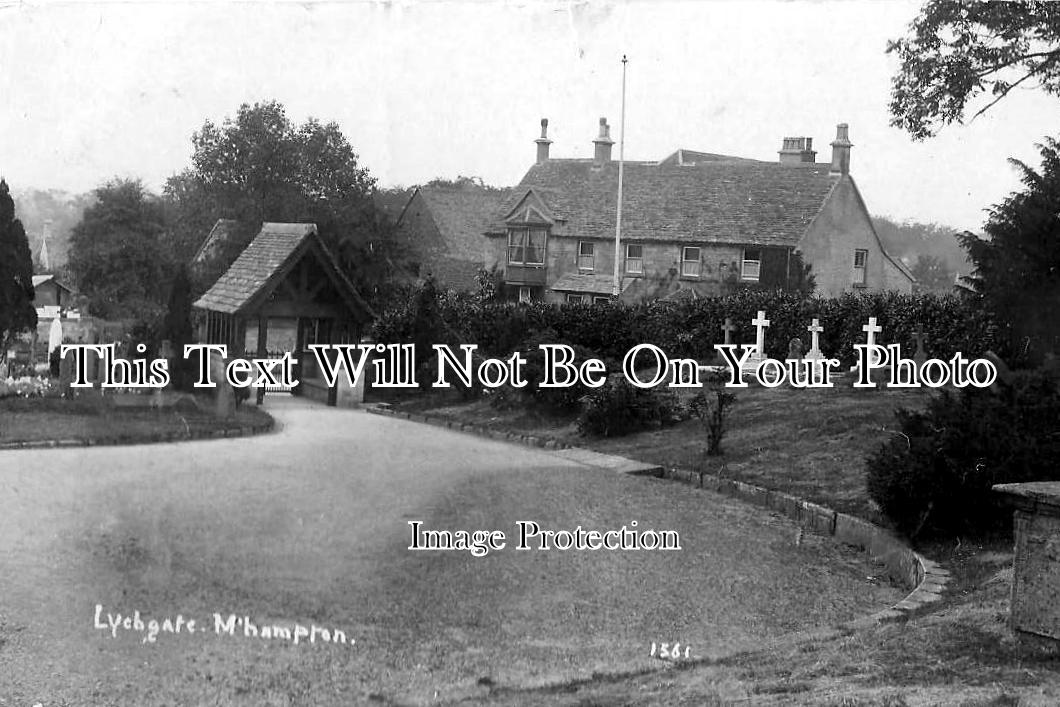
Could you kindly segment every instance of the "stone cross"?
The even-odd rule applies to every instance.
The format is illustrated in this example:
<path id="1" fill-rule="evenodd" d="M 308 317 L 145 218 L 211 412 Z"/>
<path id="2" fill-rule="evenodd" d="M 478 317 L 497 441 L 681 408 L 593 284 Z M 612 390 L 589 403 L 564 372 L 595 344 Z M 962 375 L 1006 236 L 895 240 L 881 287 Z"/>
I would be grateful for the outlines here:
<path id="1" fill-rule="evenodd" d="M 882 327 L 878 326 L 876 317 L 870 317 L 867 324 L 861 328 L 867 334 L 866 343 L 869 347 L 875 346 L 875 335 L 882 332 Z M 876 354 L 872 354 L 869 360 L 870 368 L 877 366 L 882 362 Z M 857 364 L 850 369 L 854 372 L 857 368 Z"/>
<path id="2" fill-rule="evenodd" d="M 870 317 L 867 324 L 861 328 L 867 335 L 867 345 L 871 346 L 875 345 L 875 335 L 882 332 L 882 327 L 878 326 L 876 317 Z"/>
<path id="3" fill-rule="evenodd" d="M 927 356 L 925 348 L 926 336 L 924 333 L 918 330 L 913 332 L 913 336 L 916 343 L 916 349 L 912 360 L 919 365 L 921 365 L 927 360 Z"/>
<path id="4" fill-rule="evenodd" d="M 803 359 L 803 347 L 801 339 L 796 336 L 789 341 L 789 346 L 787 360 L 793 360 L 798 361 Z"/>
<path id="5" fill-rule="evenodd" d="M 728 345 L 732 343 L 732 335 L 736 328 L 731 319 L 732 318 L 726 317 L 723 325 L 721 328 L 724 334 L 724 343 Z"/>
<path id="6" fill-rule="evenodd" d="M 765 311 L 759 310 L 756 318 L 750 322 L 756 327 L 756 339 L 755 350 L 749 360 L 759 361 L 765 358 L 764 348 L 765 346 L 765 329 L 770 325 L 770 321 L 765 318 Z"/>
<path id="7" fill-rule="evenodd" d="M 811 335 L 811 349 L 806 353 L 805 358 L 809 360 L 818 360 L 824 358 L 819 346 L 819 335 L 823 332 L 823 328 L 820 324 L 818 318 L 813 318 L 811 325 L 806 329 Z"/>

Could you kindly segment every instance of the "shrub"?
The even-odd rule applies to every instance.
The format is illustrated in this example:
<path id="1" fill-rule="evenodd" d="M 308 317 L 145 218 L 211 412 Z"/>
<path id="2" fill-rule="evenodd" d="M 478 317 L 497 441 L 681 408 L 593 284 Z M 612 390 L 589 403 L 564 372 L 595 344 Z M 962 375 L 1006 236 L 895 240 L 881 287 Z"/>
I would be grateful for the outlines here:
<path id="1" fill-rule="evenodd" d="M 925 531 L 930 534 L 988 533 L 1007 527 L 1011 515 L 998 495 L 990 490 L 993 484 L 1060 479 L 1060 395 L 1055 378 L 1039 370 L 1015 373 L 1010 384 L 999 387 L 997 392 L 970 387 L 956 393 L 945 391 L 931 401 L 924 412 L 897 410 L 900 431 L 867 459 L 869 494 L 902 532 L 914 537 Z"/>
<path id="2" fill-rule="evenodd" d="M 534 331 L 522 344 L 518 350 L 527 361 L 522 368 L 526 386 L 519 388 L 508 386 L 501 387 L 491 394 L 494 405 L 500 407 L 511 407 L 529 404 L 540 410 L 555 413 L 564 413 L 579 409 L 582 400 L 593 390 L 579 381 L 570 386 L 541 388 L 541 384 L 545 379 L 545 352 L 539 348 L 540 344 L 565 344 L 572 347 L 575 357 L 572 365 L 578 366 L 588 358 L 595 358 L 596 354 L 582 346 L 571 345 L 559 339 L 554 330 Z"/>
<path id="3" fill-rule="evenodd" d="M 707 454 L 712 456 L 723 453 L 720 446 L 725 430 L 725 421 L 728 407 L 737 400 L 735 394 L 725 391 L 719 386 L 712 386 L 694 396 L 689 405 L 690 413 L 701 421 L 707 436 Z"/>
<path id="4" fill-rule="evenodd" d="M 653 388 L 647 389 L 635 387 L 624 378 L 615 376 L 611 378 L 605 385 L 589 394 L 583 411 L 577 422 L 579 431 L 582 435 L 612 437 L 621 436 L 650 428 L 656 428 L 674 423 L 681 420 L 681 407 L 679 399 L 673 391 Z"/>

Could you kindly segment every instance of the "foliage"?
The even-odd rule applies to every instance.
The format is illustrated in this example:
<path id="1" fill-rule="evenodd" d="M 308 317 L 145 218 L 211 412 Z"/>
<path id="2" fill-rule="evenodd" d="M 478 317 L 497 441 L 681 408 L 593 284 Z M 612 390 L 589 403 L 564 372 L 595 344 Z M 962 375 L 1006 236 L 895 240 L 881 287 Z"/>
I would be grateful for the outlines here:
<path id="1" fill-rule="evenodd" d="M 951 273 L 967 271 L 967 256 L 956 236 L 958 229 L 938 223 L 924 223 L 912 220 L 897 221 L 884 216 L 872 216 L 873 227 L 889 254 L 906 262 L 914 262 L 921 255 L 930 256 L 939 260 Z"/>
<path id="2" fill-rule="evenodd" d="M 893 77 L 890 109 L 893 125 L 905 129 L 917 140 L 932 136 L 944 125 L 961 121 L 973 100 L 984 94 L 991 98 L 973 114 L 973 118 L 983 113 L 1025 82 L 1032 81 L 1049 94 L 1060 95 L 1060 5 L 1049 2 L 987 2 L 979 0 L 930 0 L 922 8 L 906 36 L 888 44 L 887 52 L 897 55 L 900 62 L 898 73 Z"/>
<path id="3" fill-rule="evenodd" d="M 48 249 L 51 268 L 50 272 L 62 274 L 68 258 L 69 239 L 72 229 L 81 218 L 83 211 L 92 202 L 89 194 L 73 194 L 57 189 L 44 190 L 31 188 L 24 189 L 13 189 L 12 195 L 18 205 L 18 213 L 29 238 L 30 247 L 35 259 L 39 253 L 40 243 L 39 239 L 46 226 L 49 230 Z M 36 274 L 42 274 L 41 270 L 35 268 Z"/>
<path id="4" fill-rule="evenodd" d="M 725 391 L 718 382 L 714 381 L 709 387 L 695 395 L 689 403 L 689 409 L 692 415 L 701 421 L 707 436 L 707 455 L 714 456 L 722 453 L 721 444 L 725 430 L 725 422 L 728 408 L 735 402 L 736 398 L 735 394 Z"/>
<path id="5" fill-rule="evenodd" d="M 577 423 L 580 434 L 588 436 L 616 437 L 642 431 L 647 428 L 668 426 L 681 420 L 681 405 L 678 397 L 673 391 L 663 388 L 646 389 L 633 386 L 623 376 L 614 376 L 604 385 L 589 394 Z"/>
<path id="6" fill-rule="evenodd" d="M 725 341 L 721 327 L 728 316 L 737 328 L 732 341 L 745 344 L 754 341 L 754 327 L 749 323 L 760 309 L 765 311 L 771 323 L 766 335 L 766 355 L 785 359 L 789 339 L 797 337 L 807 340 L 806 328 L 816 316 L 825 330 L 821 340 L 822 351 L 850 365 L 854 359 L 853 344 L 866 341 L 862 328 L 869 317 L 876 317 L 883 330 L 878 342 L 908 345 L 915 329 L 926 333 L 928 356 L 949 359 L 957 350 L 970 357 L 992 349 L 1004 358 L 1010 352 L 993 336 L 993 322 L 981 306 L 952 295 L 900 295 L 896 293 L 848 294 L 838 298 L 804 298 L 793 292 L 743 290 L 724 297 L 673 302 L 665 301 L 630 305 L 619 302 L 553 305 L 546 303 L 481 302 L 473 295 L 448 292 L 438 297 L 438 313 L 450 342 L 477 344 L 484 355 L 504 356 L 519 348 L 530 331 L 551 329 L 560 340 L 579 345 L 600 355 L 613 371 L 631 347 L 647 342 L 660 346 L 669 357 L 713 358 L 715 344 Z M 392 343 L 409 342 L 414 333 L 408 305 L 412 290 L 403 295 L 375 321 L 375 340 Z"/>
<path id="7" fill-rule="evenodd" d="M 552 412 L 569 412 L 578 409 L 582 401 L 593 389 L 583 384 L 580 380 L 572 385 L 564 387 L 541 387 L 541 383 L 546 379 L 545 352 L 540 348 L 540 344 L 560 344 L 570 346 L 574 353 L 573 365 L 577 366 L 589 358 L 597 358 L 596 354 L 583 346 L 573 345 L 561 339 L 553 330 L 547 329 L 531 333 L 523 343 L 520 352 L 526 360 L 523 370 L 527 386 L 517 389 L 523 399 L 529 399 L 537 408 Z M 558 378 L 563 373 L 556 373 Z"/>
<path id="8" fill-rule="evenodd" d="M 160 200 L 146 191 L 141 181 L 115 178 L 95 190 L 96 203 L 85 209 L 81 222 L 74 227 L 70 247 L 70 266 L 81 292 L 86 296 L 91 313 L 102 318 L 115 319 L 133 316 L 156 317 L 162 310 L 166 292 L 168 265 L 170 258 L 163 232 L 163 208 Z"/>
<path id="9" fill-rule="evenodd" d="M 1046 144 L 1039 146 L 1043 164 L 1039 173 L 1015 159 L 1011 162 L 1021 171 L 1024 190 L 1013 194 L 1001 204 L 993 208 L 985 228 L 988 238 L 980 238 L 970 233 L 961 235 L 961 240 L 975 266 L 971 281 L 981 303 L 993 313 L 998 321 L 1005 322 L 1010 344 L 1019 361 L 1039 362 L 1046 351 L 1060 351 L 1060 322 L 1055 314 L 1060 308 L 1060 195 L 1060 143 L 1048 138 Z"/>
<path id="10" fill-rule="evenodd" d="M 191 320 L 192 300 L 190 279 L 186 267 L 181 264 L 173 280 L 163 326 L 163 338 L 169 340 L 174 355 L 169 362 L 172 384 L 179 390 L 190 390 L 193 377 L 193 362 L 183 355 L 185 345 L 194 342 Z"/>
<path id="11" fill-rule="evenodd" d="M 1060 397 L 1056 378 L 1040 371 L 1017 371 L 1010 385 L 1000 385 L 998 392 L 968 387 L 955 394 L 947 390 L 931 400 L 925 411 L 898 410 L 899 432 L 867 459 L 869 494 L 902 531 L 914 537 L 923 532 L 946 534 L 984 532 L 1006 527 L 1011 515 L 991 488 L 994 484 L 1060 479 Z"/>
<path id="12" fill-rule="evenodd" d="M 32 281 L 32 257 L 25 231 L 20 220 L 15 217 L 14 201 L 10 195 L 6 181 L 0 179 L 0 360 L 5 356 L 12 338 L 20 332 L 32 329 L 37 323 L 36 311 L 33 305 L 34 291 Z"/>
<path id="13" fill-rule="evenodd" d="M 954 283 L 954 273 L 948 269 L 940 259 L 931 255 L 920 255 L 915 263 L 910 269 L 916 280 L 917 292 L 945 293 L 952 290 Z"/>
<path id="14" fill-rule="evenodd" d="M 390 296 L 385 284 L 402 255 L 393 236 L 393 221 L 375 206 L 371 197 L 376 184 L 335 122 L 323 123 L 313 118 L 298 126 L 290 120 L 279 101 L 241 105 L 234 118 L 227 118 L 219 125 L 208 120 L 193 136 L 192 168 L 168 181 L 165 192 L 172 211 L 171 224 L 189 223 L 195 233 L 179 237 L 185 262 L 194 254 L 194 247 L 218 218 L 236 219 L 243 229 L 256 232 L 262 222 L 313 222 L 355 280 L 365 285 L 362 293 L 373 305 Z M 229 261 L 213 270 L 223 271 Z"/>

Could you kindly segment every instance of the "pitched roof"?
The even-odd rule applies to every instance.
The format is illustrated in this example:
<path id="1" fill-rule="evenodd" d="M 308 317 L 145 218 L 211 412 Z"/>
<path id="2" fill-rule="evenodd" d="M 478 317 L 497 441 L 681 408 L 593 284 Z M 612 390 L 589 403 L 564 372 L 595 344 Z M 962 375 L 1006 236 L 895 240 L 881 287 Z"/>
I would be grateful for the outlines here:
<path id="1" fill-rule="evenodd" d="M 748 160 L 697 161 L 694 166 L 651 162 L 626 162 L 623 186 L 623 239 L 634 242 L 654 240 L 796 246 L 840 177 L 829 174 L 831 164 L 819 163 L 786 164 Z M 574 235 L 585 238 L 614 238 L 618 164 L 613 162 L 597 167 L 591 159 L 555 159 L 532 166 L 491 225 L 490 232 L 504 232 L 504 219 L 531 190 L 544 200 L 557 220 L 550 231 L 555 235 Z"/>
<path id="2" fill-rule="evenodd" d="M 458 186 L 444 186 L 428 185 L 418 188 L 409 201 L 419 196 L 425 202 L 444 241 L 449 257 L 481 264 L 484 259 L 483 235 L 488 229 L 508 194 L 508 190 L 484 188 L 473 184 L 463 184 Z M 398 222 L 400 227 L 405 211 Z"/>
<path id="3" fill-rule="evenodd" d="M 342 271 L 334 257 L 320 238 L 315 223 L 275 223 L 265 222 L 258 234 L 229 268 L 195 304 L 198 308 L 231 314 L 242 310 L 287 272 L 291 264 L 312 245 L 317 246 L 335 278 L 343 297 L 370 313 L 371 311 Z"/>
<path id="4" fill-rule="evenodd" d="M 233 219 L 218 219 L 194 256 L 191 261 L 193 264 L 202 262 L 216 254 L 222 247 L 225 241 L 232 237 L 238 225 L 238 221 Z"/>
<path id="5" fill-rule="evenodd" d="M 36 288 L 50 281 L 54 281 L 59 286 L 73 293 L 74 289 L 61 280 L 57 279 L 54 274 L 45 274 L 41 275 L 32 275 L 32 286 Z"/>
<path id="6" fill-rule="evenodd" d="M 703 162 L 716 162 L 720 161 L 731 162 L 759 162 L 752 159 L 714 153 L 708 153 L 682 148 L 680 148 L 673 153 L 660 161 L 660 165 L 694 166 Z"/>

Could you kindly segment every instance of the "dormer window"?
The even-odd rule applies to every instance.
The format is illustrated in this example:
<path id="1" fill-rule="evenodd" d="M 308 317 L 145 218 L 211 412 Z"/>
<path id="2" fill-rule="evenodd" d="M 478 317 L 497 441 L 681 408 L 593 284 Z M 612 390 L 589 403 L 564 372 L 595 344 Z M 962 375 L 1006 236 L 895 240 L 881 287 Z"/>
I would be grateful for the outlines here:
<path id="1" fill-rule="evenodd" d="M 539 227 L 527 227 L 523 228 L 509 228 L 508 233 L 508 263 L 512 265 L 529 266 L 543 266 L 545 261 L 545 254 L 547 234 L 547 229 Z"/>

